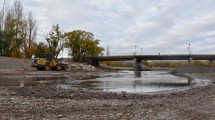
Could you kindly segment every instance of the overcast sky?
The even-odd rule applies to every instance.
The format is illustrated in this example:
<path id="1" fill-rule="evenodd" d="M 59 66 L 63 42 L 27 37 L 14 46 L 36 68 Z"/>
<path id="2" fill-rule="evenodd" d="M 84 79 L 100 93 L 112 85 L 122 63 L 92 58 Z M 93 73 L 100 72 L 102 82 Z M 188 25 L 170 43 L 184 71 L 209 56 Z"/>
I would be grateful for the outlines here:
<path id="1" fill-rule="evenodd" d="M 51 26 L 58 23 L 64 32 L 71 31 L 79 29 L 91 32 L 95 35 L 95 39 L 101 39 L 100 46 L 106 48 L 108 44 L 110 48 L 110 54 L 134 53 L 136 44 L 136 52 L 141 52 L 141 47 L 143 53 L 157 52 L 166 53 L 187 53 L 188 51 L 187 47 L 191 44 L 191 51 L 201 53 L 205 52 L 212 53 L 215 49 L 215 0 L 21 0 L 26 11 L 32 11 L 37 21 L 39 29 L 38 30 L 38 41 L 45 41 L 42 36 L 51 30 Z"/>

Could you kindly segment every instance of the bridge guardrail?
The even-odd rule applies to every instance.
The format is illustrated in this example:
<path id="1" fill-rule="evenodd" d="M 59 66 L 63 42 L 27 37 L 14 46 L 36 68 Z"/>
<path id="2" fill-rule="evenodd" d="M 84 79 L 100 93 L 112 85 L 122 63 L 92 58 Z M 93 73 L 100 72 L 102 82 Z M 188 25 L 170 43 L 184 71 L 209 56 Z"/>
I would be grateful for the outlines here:
<path id="1" fill-rule="evenodd" d="M 196 55 L 210 55 L 214 54 L 215 56 L 215 53 L 205 52 L 196 52 L 186 53 L 172 52 L 171 53 L 165 52 L 141 52 L 143 53 L 139 52 L 135 52 L 137 53 L 121 53 L 111 54 L 107 56 L 123 56 L 138 55 L 189 55 L 189 54 L 193 55 L 191 54 Z M 102 56 L 106 56 L 108 55 L 104 55 Z"/>

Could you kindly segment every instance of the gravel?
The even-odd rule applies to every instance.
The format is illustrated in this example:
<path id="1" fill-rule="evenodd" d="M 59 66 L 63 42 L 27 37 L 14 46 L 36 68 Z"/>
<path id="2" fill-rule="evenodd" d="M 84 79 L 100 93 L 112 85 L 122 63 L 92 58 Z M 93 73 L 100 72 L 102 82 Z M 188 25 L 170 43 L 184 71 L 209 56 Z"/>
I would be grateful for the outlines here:
<path id="1" fill-rule="evenodd" d="M 200 120 L 204 119 L 211 120 L 215 119 L 215 85 L 213 84 L 208 85 L 210 86 L 198 87 L 184 91 L 172 93 L 158 94 L 151 95 L 129 94 L 124 92 L 119 94 L 115 93 L 95 92 L 91 92 L 76 90 L 69 90 L 57 88 L 53 86 L 45 85 L 38 86 L 17 88 L 18 87 L 0 87 L 0 118 L 3 119 L 46 119 L 63 119 L 67 120 L 74 119 L 92 120 L 99 119 L 97 120 L 104 119 L 116 119 L 114 120 L 123 119 L 139 120 L 152 119 L 163 119 L 168 120 L 172 119 L 185 120 Z M 14 71 L 17 74 L 13 75 L 13 71 L 12 71 L 5 75 L 6 71 L 0 74 L 4 74 L 4 77 L 9 76 L 14 76 L 15 77 L 25 75 L 45 75 L 38 71 Z M 195 74 L 192 74 L 192 76 L 201 78 L 205 78 L 209 79 L 214 82 L 215 73 L 205 73 L 200 74 L 199 73 Z M 72 71 L 64 71 L 66 72 L 61 72 L 61 74 L 77 74 Z M 45 73 L 51 75 L 56 73 L 51 71 Z"/>
<path id="2" fill-rule="evenodd" d="M 215 72 L 206 73 L 188 73 L 193 77 L 210 80 L 211 85 L 197 87 L 184 91 L 151 95 L 135 94 L 130 94 L 123 92 L 119 94 L 115 93 L 95 92 L 67 89 L 62 89 L 49 85 L 45 85 L 26 87 L 0 87 L 0 120 L 8 119 L 25 120 L 31 119 L 36 120 L 54 119 L 69 120 L 73 119 L 76 120 L 136 120 L 173 120 L 171 119 L 180 120 L 214 120 L 215 118 Z M 61 72 L 53 71 L 37 71 L 29 69 L 28 68 L 20 70 L 20 66 L 15 70 L 11 69 L 11 67 L 2 67 L 0 62 L 0 79 L 7 78 L 23 78 L 23 76 L 46 76 L 67 75 L 71 76 L 78 74 L 89 73 L 86 71 L 59 71 Z M 91 73 L 99 74 L 104 71 L 97 70 L 92 72 Z M 1 56 L 0 61 L 2 60 Z"/>

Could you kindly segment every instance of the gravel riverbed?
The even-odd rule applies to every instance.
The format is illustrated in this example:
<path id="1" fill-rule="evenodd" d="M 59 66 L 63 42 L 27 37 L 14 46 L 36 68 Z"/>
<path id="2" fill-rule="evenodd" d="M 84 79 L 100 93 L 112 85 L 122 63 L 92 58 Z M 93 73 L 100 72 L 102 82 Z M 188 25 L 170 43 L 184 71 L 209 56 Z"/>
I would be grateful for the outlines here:
<path id="1" fill-rule="evenodd" d="M 215 73 L 196 73 L 190 74 L 192 77 L 210 80 L 210 85 L 195 87 L 189 90 L 171 93 L 157 94 L 151 95 L 129 94 L 124 92 L 120 93 L 90 92 L 79 90 L 63 89 L 50 85 L 43 85 L 27 87 L 0 87 L 0 119 L 17 119 L 15 120 L 32 119 L 39 120 L 44 119 L 81 120 L 118 120 L 147 120 L 145 119 L 154 120 L 158 119 L 161 120 L 170 120 L 174 119 L 179 120 L 215 120 Z M 0 70 L 0 78 L 14 77 L 21 78 L 24 76 L 65 75 L 73 75 L 87 73 L 86 71 L 62 71 L 58 72 L 54 71 L 45 71 L 27 70 Z M 98 74 L 102 71 L 93 71 L 93 73 Z"/>

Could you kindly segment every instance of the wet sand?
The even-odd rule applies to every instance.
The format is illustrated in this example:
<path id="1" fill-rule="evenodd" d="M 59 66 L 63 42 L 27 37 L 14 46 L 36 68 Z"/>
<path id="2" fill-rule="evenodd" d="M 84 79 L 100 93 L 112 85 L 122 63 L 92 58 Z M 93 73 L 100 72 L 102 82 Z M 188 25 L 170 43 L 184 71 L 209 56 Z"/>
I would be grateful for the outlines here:
<path id="1" fill-rule="evenodd" d="M 159 119 L 198 120 L 215 120 L 215 73 L 189 73 L 192 77 L 210 80 L 210 86 L 200 86 L 184 91 L 170 93 L 151 95 L 144 95 L 121 93 L 120 94 L 114 93 L 94 92 L 90 92 L 79 90 L 71 90 L 62 89 L 49 85 L 45 85 L 26 87 L 19 88 L 17 87 L 0 87 L 0 119 L 63 119 L 67 120 L 76 119 L 92 120 L 103 119 L 117 119 L 115 120 L 123 119 L 140 120 L 151 119 Z M 72 76 L 78 74 L 85 74 L 90 73 L 85 71 L 62 71 L 58 72 L 54 71 L 14 70 L 0 70 L 0 78 L 12 77 L 21 78 L 24 76 L 45 76 L 49 75 L 51 76 L 68 75 Z M 89 72 L 97 74 L 101 72 L 109 72 L 107 71 L 98 71 Z"/>

